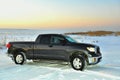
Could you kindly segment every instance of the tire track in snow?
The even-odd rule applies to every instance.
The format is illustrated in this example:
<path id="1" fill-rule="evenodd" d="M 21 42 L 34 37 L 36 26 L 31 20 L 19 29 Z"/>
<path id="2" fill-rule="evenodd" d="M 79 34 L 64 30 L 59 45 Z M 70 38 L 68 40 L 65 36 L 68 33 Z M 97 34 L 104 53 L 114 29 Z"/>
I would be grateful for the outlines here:
<path id="1" fill-rule="evenodd" d="M 120 80 L 120 76 L 117 76 L 109 74 L 103 72 L 99 72 L 88 70 L 86 70 L 86 72 L 97 75 L 108 78 L 115 79 L 113 80 L 117 79 L 115 80 Z"/>

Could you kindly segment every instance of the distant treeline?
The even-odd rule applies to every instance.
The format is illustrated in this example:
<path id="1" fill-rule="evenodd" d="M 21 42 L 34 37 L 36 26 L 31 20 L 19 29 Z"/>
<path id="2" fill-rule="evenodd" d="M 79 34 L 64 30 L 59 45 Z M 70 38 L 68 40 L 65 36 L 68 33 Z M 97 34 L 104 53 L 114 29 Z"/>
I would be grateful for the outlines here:
<path id="1" fill-rule="evenodd" d="M 108 31 L 90 31 L 86 32 L 69 32 L 64 34 L 71 35 L 81 35 L 94 36 L 102 36 L 111 35 L 120 36 L 120 32 Z"/>

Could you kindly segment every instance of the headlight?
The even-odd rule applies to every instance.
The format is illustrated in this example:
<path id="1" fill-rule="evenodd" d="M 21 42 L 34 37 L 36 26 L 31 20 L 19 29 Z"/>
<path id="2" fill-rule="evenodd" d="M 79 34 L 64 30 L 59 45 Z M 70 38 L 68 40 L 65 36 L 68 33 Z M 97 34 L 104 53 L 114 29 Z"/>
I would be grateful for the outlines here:
<path id="1" fill-rule="evenodd" d="M 95 48 L 93 47 L 87 47 L 87 49 L 91 52 L 95 52 Z"/>

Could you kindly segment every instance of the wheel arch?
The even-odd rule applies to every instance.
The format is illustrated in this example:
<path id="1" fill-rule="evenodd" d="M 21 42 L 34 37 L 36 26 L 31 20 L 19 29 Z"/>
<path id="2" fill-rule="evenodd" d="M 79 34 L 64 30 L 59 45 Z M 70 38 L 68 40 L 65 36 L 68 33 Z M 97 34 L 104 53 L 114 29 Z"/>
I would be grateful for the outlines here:
<path id="1" fill-rule="evenodd" d="M 72 58 L 76 56 L 82 56 L 88 63 L 88 57 L 89 55 L 84 51 L 76 51 L 72 52 L 69 58 L 70 60 L 70 62 Z"/>
<path id="2" fill-rule="evenodd" d="M 24 56 L 25 60 L 27 59 L 26 56 L 26 51 L 25 50 L 21 48 L 18 48 L 16 49 L 12 52 L 13 56 L 16 54 L 20 53 L 19 52 Z"/>

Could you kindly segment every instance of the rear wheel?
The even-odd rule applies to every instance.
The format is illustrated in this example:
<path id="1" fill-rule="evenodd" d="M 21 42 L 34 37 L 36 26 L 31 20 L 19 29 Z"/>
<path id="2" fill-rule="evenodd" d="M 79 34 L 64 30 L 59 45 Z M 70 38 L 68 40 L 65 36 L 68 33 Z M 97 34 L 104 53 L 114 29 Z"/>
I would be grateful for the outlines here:
<path id="1" fill-rule="evenodd" d="M 23 56 L 22 52 L 20 52 L 14 55 L 14 60 L 16 64 L 21 64 L 21 65 L 26 61 L 24 55 Z"/>
<path id="2" fill-rule="evenodd" d="M 78 70 L 82 70 L 80 71 L 84 70 L 85 66 L 85 59 L 80 55 L 76 55 L 78 56 L 74 56 L 71 60 L 71 65 L 73 69 Z"/>

